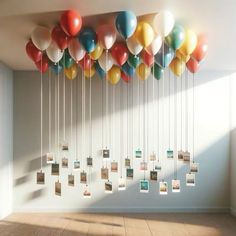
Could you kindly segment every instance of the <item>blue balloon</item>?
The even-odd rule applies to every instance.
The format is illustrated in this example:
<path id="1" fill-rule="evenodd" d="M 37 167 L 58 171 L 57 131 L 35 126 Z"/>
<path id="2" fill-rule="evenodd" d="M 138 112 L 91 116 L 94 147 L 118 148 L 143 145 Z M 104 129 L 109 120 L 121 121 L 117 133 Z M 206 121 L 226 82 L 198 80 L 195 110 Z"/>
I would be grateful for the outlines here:
<path id="1" fill-rule="evenodd" d="M 126 62 L 122 67 L 122 71 L 126 73 L 129 77 L 133 77 L 135 73 L 135 69 L 131 66 L 127 63 L 129 62 Z"/>
<path id="2" fill-rule="evenodd" d="M 61 63 L 57 63 L 55 64 L 56 63 L 51 63 L 50 66 L 51 70 L 56 74 L 59 74 L 63 69 L 63 65 L 59 64 Z"/>
<path id="3" fill-rule="evenodd" d="M 126 39 L 133 35 L 133 34 L 135 31 L 137 24 L 137 19 L 134 13 L 130 11 L 122 11 L 117 15 L 115 25 L 116 23 L 116 27 L 119 33 Z"/>
<path id="4" fill-rule="evenodd" d="M 88 53 L 92 52 L 96 48 L 97 40 L 97 36 L 95 31 L 90 27 L 84 27 L 80 32 L 78 37 L 80 42 L 83 47 Z"/>
<path id="5" fill-rule="evenodd" d="M 96 71 L 101 79 L 103 79 L 106 75 L 105 71 L 101 68 L 98 62 L 96 61 L 94 64 Z"/>
<path id="6" fill-rule="evenodd" d="M 163 68 L 167 68 L 173 59 L 175 54 L 175 51 L 171 48 L 165 43 L 163 43 L 161 48 L 155 56 L 155 62 L 160 66 Z"/>

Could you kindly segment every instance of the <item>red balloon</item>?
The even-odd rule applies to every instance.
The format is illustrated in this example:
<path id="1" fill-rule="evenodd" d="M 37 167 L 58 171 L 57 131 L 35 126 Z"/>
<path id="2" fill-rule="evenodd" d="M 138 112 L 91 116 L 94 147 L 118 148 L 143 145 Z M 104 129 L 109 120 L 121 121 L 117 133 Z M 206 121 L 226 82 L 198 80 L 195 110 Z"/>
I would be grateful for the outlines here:
<path id="1" fill-rule="evenodd" d="M 73 10 L 69 10 L 67 11 L 66 11 L 61 15 L 60 24 L 61 27 L 68 36 L 75 36 L 80 31 L 82 24 L 82 19 L 80 15 L 77 11 Z"/>
<path id="2" fill-rule="evenodd" d="M 115 43 L 113 47 L 111 49 L 111 54 L 113 58 L 119 66 L 121 66 L 128 60 L 129 52 L 125 44 L 121 43 Z"/>
<path id="3" fill-rule="evenodd" d="M 149 54 L 146 50 L 143 50 L 141 56 L 144 63 L 149 67 L 151 67 L 152 66 L 154 62 L 154 58 L 153 55 Z"/>
<path id="4" fill-rule="evenodd" d="M 35 62 L 37 62 L 41 60 L 42 56 L 42 52 L 35 46 L 31 40 L 26 44 L 26 52 L 30 59 L 34 61 Z"/>
<path id="5" fill-rule="evenodd" d="M 48 61 L 48 57 L 44 54 L 42 57 L 42 60 L 39 61 L 35 63 L 36 66 L 41 73 L 45 73 L 48 69 L 49 65 Z"/>
<path id="6" fill-rule="evenodd" d="M 188 69 L 191 73 L 196 73 L 199 69 L 200 65 L 199 62 L 192 58 L 190 58 L 188 62 L 187 61 L 186 65 Z"/>
<path id="7" fill-rule="evenodd" d="M 130 77 L 125 73 L 122 71 L 121 72 L 121 77 L 123 81 L 127 82 L 127 83 L 131 81 L 131 77 Z"/>
<path id="8" fill-rule="evenodd" d="M 208 47 L 207 40 L 206 36 L 202 35 L 198 36 L 198 41 L 197 45 L 195 49 L 191 55 L 193 58 L 199 62 L 204 59 L 207 53 Z"/>
<path id="9" fill-rule="evenodd" d="M 52 31 L 51 36 L 53 41 L 55 41 L 59 48 L 62 50 L 66 49 L 68 47 L 69 39 L 70 39 L 66 33 L 62 30 L 60 26 L 55 26 Z"/>
<path id="10" fill-rule="evenodd" d="M 89 70 L 93 66 L 94 62 L 91 58 L 91 56 L 86 53 L 83 59 L 78 62 L 83 69 L 85 70 Z"/>

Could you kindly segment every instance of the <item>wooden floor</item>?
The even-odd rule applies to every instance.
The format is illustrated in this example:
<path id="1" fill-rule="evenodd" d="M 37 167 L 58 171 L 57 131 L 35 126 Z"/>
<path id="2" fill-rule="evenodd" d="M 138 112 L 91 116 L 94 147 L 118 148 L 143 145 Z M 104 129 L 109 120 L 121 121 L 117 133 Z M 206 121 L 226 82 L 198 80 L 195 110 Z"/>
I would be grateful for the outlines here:
<path id="1" fill-rule="evenodd" d="M 235 218 L 228 214 L 181 214 L 177 213 L 167 214 L 116 214 L 90 214 L 68 213 L 33 213 L 29 214 L 13 214 L 1 221 L 0 222 L 0 236 L 27 236 L 31 235 L 38 236 L 67 236 L 90 235 L 94 236 L 109 235 L 117 235 L 144 236 L 148 235 L 165 236 L 236 236 L 236 218 Z"/>

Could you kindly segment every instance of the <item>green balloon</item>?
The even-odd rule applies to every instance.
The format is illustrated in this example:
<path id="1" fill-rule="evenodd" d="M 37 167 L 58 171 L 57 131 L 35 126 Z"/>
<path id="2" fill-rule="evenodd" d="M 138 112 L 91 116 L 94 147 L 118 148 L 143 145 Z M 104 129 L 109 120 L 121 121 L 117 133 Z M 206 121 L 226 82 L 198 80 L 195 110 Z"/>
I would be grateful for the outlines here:
<path id="1" fill-rule="evenodd" d="M 151 69 L 151 71 L 154 76 L 157 80 L 159 80 L 163 77 L 164 71 L 164 69 L 157 64 L 155 62 Z"/>
<path id="2" fill-rule="evenodd" d="M 185 36 L 185 32 L 184 28 L 180 25 L 175 25 L 172 31 L 166 38 L 166 42 L 169 46 L 170 47 L 175 50 L 179 49 L 182 45 L 184 41 Z"/>
<path id="3" fill-rule="evenodd" d="M 60 66 L 61 65 L 66 68 L 70 68 L 75 62 L 74 61 L 69 54 L 70 53 L 66 50 L 64 53 L 64 54 L 60 62 Z"/>
<path id="4" fill-rule="evenodd" d="M 135 68 L 141 63 L 140 58 L 140 56 L 138 55 L 134 55 L 130 53 L 129 56 L 128 61 L 129 65 L 133 67 L 134 68 Z"/>

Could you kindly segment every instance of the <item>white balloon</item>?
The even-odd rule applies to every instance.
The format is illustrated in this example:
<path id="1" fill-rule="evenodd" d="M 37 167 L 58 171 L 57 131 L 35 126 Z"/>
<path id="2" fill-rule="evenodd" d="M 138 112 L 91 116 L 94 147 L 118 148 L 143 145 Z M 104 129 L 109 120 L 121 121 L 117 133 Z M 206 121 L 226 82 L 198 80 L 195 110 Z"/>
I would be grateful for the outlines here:
<path id="1" fill-rule="evenodd" d="M 51 34 L 49 29 L 45 27 L 41 26 L 39 26 L 35 28 L 32 33 L 31 36 L 32 41 L 37 48 L 42 51 L 46 50 L 49 46 L 51 42 Z"/>
<path id="2" fill-rule="evenodd" d="M 159 34 L 158 36 L 156 36 L 150 45 L 146 48 L 145 49 L 149 54 L 154 55 L 159 51 L 162 45 L 162 38 Z"/>
<path id="3" fill-rule="evenodd" d="M 175 21 L 174 17 L 171 12 L 167 11 L 162 11 L 164 12 L 161 12 L 155 16 L 153 22 L 153 26 L 157 34 L 161 35 L 163 37 L 167 36 L 172 30 L 174 26 Z"/>
<path id="4" fill-rule="evenodd" d="M 137 55 L 141 52 L 143 48 L 138 42 L 133 35 L 132 37 L 128 38 L 126 42 L 127 44 L 127 46 L 129 50 L 132 54 Z"/>
<path id="5" fill-rule="evenodd" d="M 46 53 L 48 57 L 52 62 L 56 63 L 60 61 L 63 56 L 64 52 L 64 51 L 61 50 L 53 40 L 50 45 L 46 50 Z"/>
<path id="6" fill-rule="evenodd" d="M 69 53 L 72 58 L 77 62 L 81 60 L 82 60 L 85 55 L 86 52 L 85 51 L 79 42 L 80 41 L 76 38 L 74 38 L 70 40 L 68 47 Z"/>
<path id="7" fill-rule="evenodd" d="M 111 52 L 108 52 L 104 51 L 98 60 L 98 62 L 101 68 L 106 72 L 109 70 L 110 70 L 114 63 L 113 59 L 110 53 Z"/>

